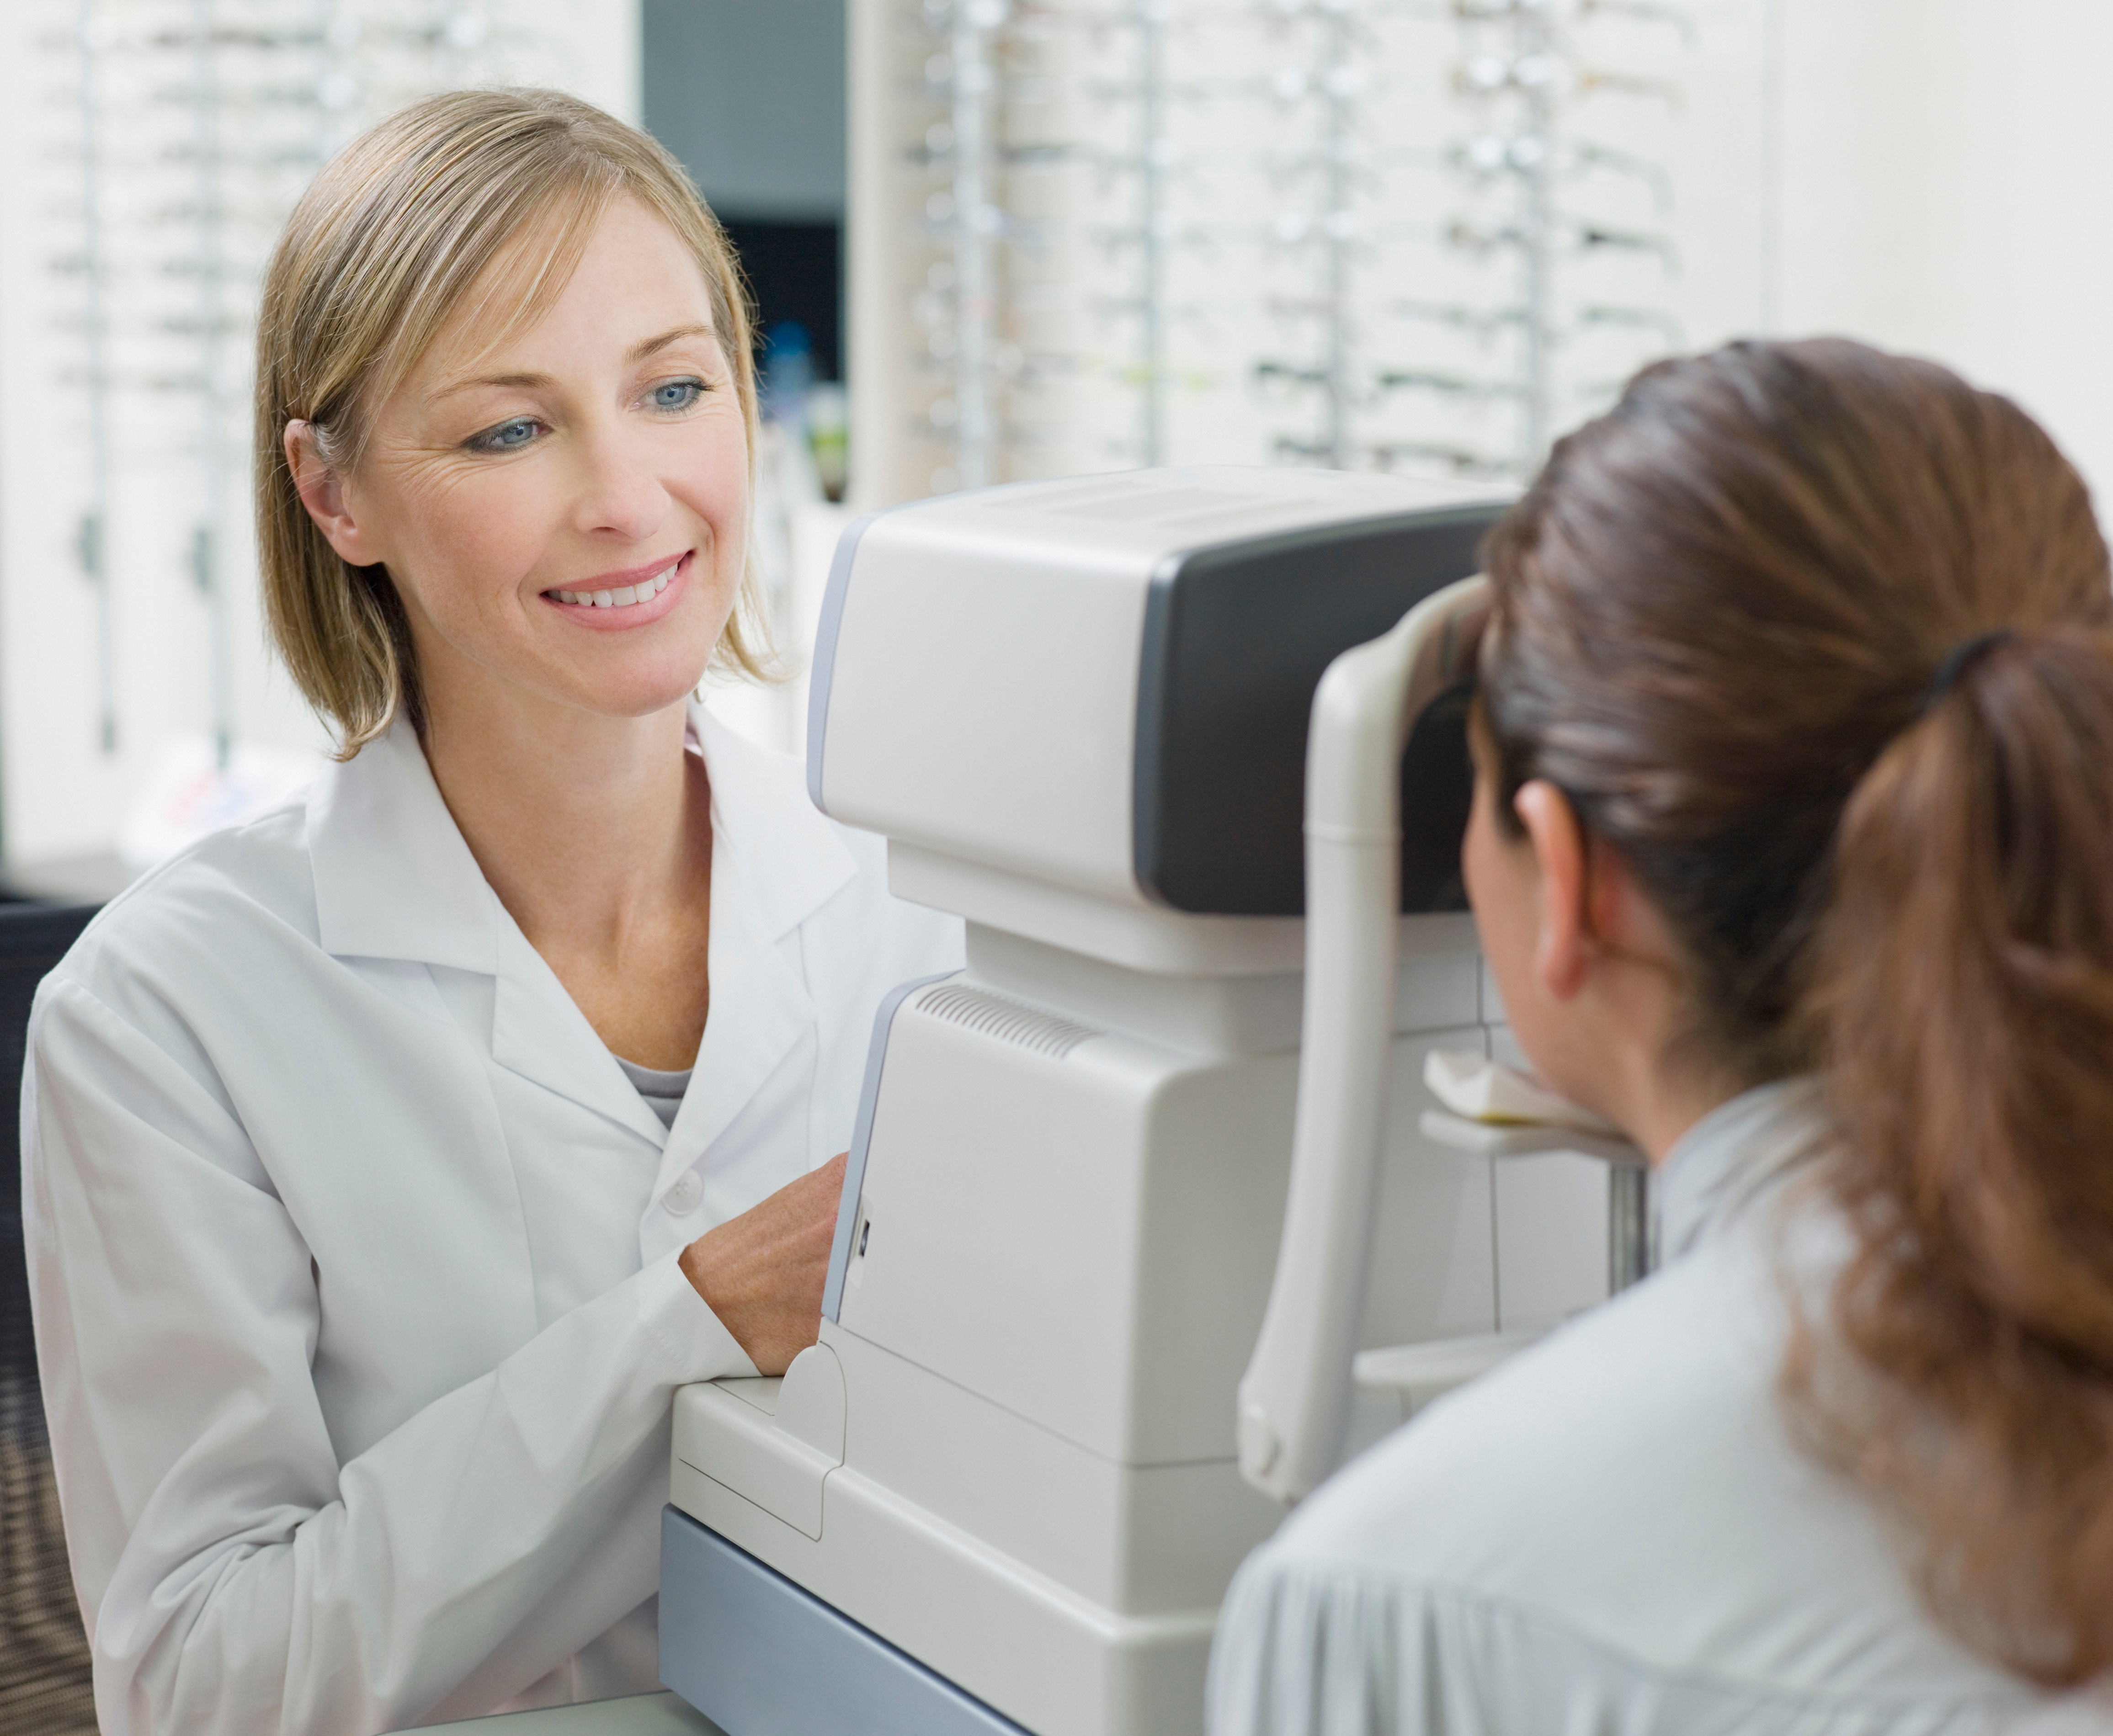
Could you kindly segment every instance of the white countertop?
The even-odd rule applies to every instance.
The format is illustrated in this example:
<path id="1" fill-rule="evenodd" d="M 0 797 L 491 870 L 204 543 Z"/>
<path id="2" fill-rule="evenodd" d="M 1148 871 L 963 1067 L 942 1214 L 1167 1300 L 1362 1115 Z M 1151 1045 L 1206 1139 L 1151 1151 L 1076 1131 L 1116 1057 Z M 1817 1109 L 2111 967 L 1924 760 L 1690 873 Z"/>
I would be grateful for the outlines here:
<path id="1" fill-rule="evenodd" d="M 511 1714 L 427 1727 L 419 1736 L 435 1736 L 437 1732 L 476 1733 L 476 1736 L 727 1736 L 724 1732 L 669 1691 L 655 1694 L 628 1697 L 569 1706 Z"/>

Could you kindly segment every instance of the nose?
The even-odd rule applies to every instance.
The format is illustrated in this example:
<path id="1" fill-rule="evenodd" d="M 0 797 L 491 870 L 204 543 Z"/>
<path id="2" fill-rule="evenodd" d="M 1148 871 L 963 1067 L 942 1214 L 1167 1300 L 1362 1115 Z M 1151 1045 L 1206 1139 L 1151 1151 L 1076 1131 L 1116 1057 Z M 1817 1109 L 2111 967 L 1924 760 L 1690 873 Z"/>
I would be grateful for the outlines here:
<path id="1" fill-rule="evenodd" d="M 672 502 L 653 466 L 650 449 L 618 421 L 586 430 L 576 449 L 578 454 L 573 518 L 575 529 L 582 534 L 635 543 L 649 540 L 662 526 Z"/>

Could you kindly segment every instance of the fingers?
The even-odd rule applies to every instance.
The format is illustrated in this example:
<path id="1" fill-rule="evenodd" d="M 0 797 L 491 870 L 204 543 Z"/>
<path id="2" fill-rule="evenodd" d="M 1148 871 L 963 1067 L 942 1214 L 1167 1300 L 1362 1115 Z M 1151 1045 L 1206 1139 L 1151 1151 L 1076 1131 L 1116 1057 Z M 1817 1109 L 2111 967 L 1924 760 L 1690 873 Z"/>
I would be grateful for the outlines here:
<path id="1" fill-rule="evenodd" d="M 816 1341 L 846 1162 L 842 1155 L 782 1188 L 744 1214 L 717 1227 L 687 1248 L 681 1261 L 686 1276 L 764 1374 L 781 1374 L 799 1351 Z"/>

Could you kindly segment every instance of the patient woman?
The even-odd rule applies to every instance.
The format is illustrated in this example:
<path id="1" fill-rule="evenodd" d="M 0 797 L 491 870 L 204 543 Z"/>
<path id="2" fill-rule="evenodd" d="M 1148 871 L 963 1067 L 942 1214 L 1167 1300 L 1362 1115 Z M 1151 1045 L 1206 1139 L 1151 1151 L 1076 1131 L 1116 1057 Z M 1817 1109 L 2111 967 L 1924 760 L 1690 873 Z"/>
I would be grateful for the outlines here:
<path id="1" fill-rule="evenodd" d="M 1225 1611 L 1211 1682 L 1213 1736 L 1451 1733 L 1897 1736 L 2113 1722 L 2113 1702 L 2051 1700 L 2113 1668 L 2113 608 L 2106 550 L 2079 476 L 2023 412 L 1938 367 L 1839 342 L 1744 345 L 1647 370 L 1611 413 L 1564 442 L 1485 550 L 1496 604 L 1483 655 L 1476 791 L 1464 864 L 1480 928 L 1519 1041 L 1549 1084 L 1623 1127 L 1656 1164 L 1663 1271 L 1390 1438 L 1316 1495 L 1242 1570 Z"/>
<path id="2" fill-rule="evenodd" d="M 25 1201 L 39 1349 L 67 1534 L 105 1736 L 340 1735 L 655 1687 L 655 1597 L 673 1389 L 717 1376 L 778 1371 L 814 1337 L 860 1070 L 876 1005 L 888 986 L 957 962 L 958 930 L 888 897 L 879 845 L 819 816 L 792 762 L 742 744 L 690 699 L 710 662 L 759 663 L 746 541 L 755 404 L 748 329 L 732 260 L 678 167 L 647 138 L 568 98 L 519 92 L 453 94 L 404 111 L 346 148 L 302 200 L 271 265 L 259 327 L 256 458 L 264 586 L 273 637 L 293 681 L 339 731 L 342 758 L 301 803 L 200 845 L 138 885 L 99 917 L 39 995 L 25 1105 Z"/>

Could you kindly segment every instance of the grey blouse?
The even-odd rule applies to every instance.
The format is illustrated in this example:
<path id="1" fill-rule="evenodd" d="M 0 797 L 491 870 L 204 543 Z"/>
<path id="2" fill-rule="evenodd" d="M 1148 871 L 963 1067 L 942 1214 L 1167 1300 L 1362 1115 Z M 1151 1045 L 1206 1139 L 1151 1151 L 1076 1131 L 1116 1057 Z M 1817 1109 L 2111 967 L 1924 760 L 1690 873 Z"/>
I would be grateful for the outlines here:
<path id="1" fill-rule="evenodd" d="M 1210 1671 L 1211 1736 L 1950 1736 L 2113 1729 L 2113 1701 L 2050 1701 L 1960 1647 L 1924 1616 L 1873 1510 L 1795 1447 L 1779 1414 L 1774 1388 L 1786 1333 L 1783 1270 L 1832 1270 L 1839 1233 L 1796 1177 L 1819 1129 L 1805 1087 L 1778 1084 L 1746 1094 L 1705 1117 L 1669 1154 L 1659 1182 L 1664 1270 L 1417 1417 L 1317 1491 L 1242 1568 L 1225 1602 Z"/>

